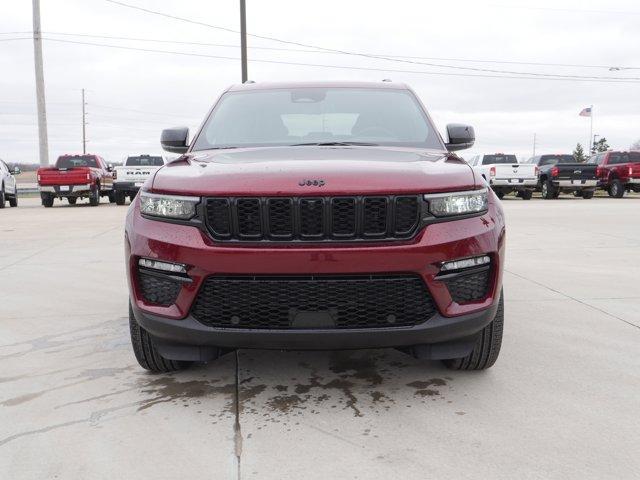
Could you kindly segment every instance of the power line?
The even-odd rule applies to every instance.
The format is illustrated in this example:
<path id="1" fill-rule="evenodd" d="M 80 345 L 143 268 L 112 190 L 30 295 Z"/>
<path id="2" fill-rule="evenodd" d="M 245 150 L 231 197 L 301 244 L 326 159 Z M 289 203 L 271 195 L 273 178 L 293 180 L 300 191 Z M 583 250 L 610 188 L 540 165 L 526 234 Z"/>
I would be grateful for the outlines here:
<path id="1" fill-rule="evenodd" d="M 527 75 L 545 77 L 560 77 L 587 78 L 583 76 L 566 75 L 511 71 L 448 65 L 444 64 L 437 64 L 406 59 L 383 56 L 360 52 L 354 52 L 338 49 L 329 48 L 281 39 L 273 37 L 248 33 L 247 35 L 256 38 L 292 45 L 348 55 L 394 62 L 405 63 L 435 67 L 474 71 L 486 73 L 494 73 L 514 75 Z M 106 2 L 160 16 L 220 30 L 231 33 L 240 34 L 240 31 L 233 29 L 214 25 L 145 8 L 129 4 L 115 0 L 104 0 Z M 590 77 L 605 80 L 613 80 L 618 79 L 615 77 Z"/>
<path id="2" fill-rule="evenodd" d="M 594 77 L 556 76 L 558 77 L 539 77 L 507 75 L 472 74 L 460 73 L 406 70 L 383 68 L 349 66 L 280 61 L 274 60 L 254 59 L 253 62 L 272 64 L 279 64 L 295 66 L 302 66 L 354 70 L 383 72 L 404 73 L 426 75 L 489 78 L 536 80 L 557 81 L 595 82 L 600 83 L 630 83 L 634 84 L 639 83 L 640 78 L 626 77 L 620 78 Z M 47 41 L 111 48 L 146 52 L 167 54 L 183 56 L 232 60 L 239 60 L 239 57 L 235 57 L 184 52 L 132 47 L 120 45 L 113 45 L 98 43 L 58 39 L 46 38 Z"/>
<path id="3" fill-rule="evenodd" d="M 471 59 L 465 58 L 414 56 L 390 54 L 371 54 L 377 57 L 384 57 L 404 59 L 431 60 L 495 64 L 559 67 L 628 70 L 639 70 L 640 67 L 604 65 L 600 64 L 586 64 L 543 62 L 505 60 L 481 59 Z M 43 31 L 43 34 L 50 35 L 79 37 L 144 42 L 161 43 L 181 45 L 201 46 L 238 49 L 241 45 L 235 44 L 228 44 L 158 39 L 123 36 L 101 35 L 77 33 Z M 283 51 L 298 53 L 328 54 L 341 55 L 340 52 L 310 49 L 256 46 L 248 46 L 250 50 Z M 0 35 L 7 34 L 26 34 L 31 32 L 0 32 Z M 32 40 L 28 38 L 14 38 L 5 40 Z"/>
<path id="4" fill-rule="evenodd" d="M 159 112 L 154 112 L 143 110 L 125 108 L 119 107 L 109 106 L 97 104 L 92 104 L 93 107 L 97 107 L 106 109 L 122 111 L 145 114 L 176 117 L 186 119 L 191 119 L 191 117 L 187 115 L 171 114 Z"/>
<path id="5" fill-rule="evenodd" d="M 636 11 L 620 11 L 608 10 L 586 9 L 559 8 L 549 7 L 517 6 L 519 5 L 489 5 L 490 7 L 499 8 L 518 9 L 529 10 L 552 11 L 557 12 L 580 13 L 606 14 L 635 15 L 640 15 L 640 12 Z"/>

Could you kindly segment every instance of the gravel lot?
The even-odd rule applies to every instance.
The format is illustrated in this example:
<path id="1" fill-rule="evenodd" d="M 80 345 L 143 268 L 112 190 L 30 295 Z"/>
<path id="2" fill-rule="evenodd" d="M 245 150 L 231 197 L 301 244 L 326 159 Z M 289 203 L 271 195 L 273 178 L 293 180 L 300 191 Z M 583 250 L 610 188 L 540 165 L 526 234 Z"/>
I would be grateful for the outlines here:
<path id="1" fill-rule="evenodd" d="M 20 208 L 0 210 L 0 477 L 8 479 L 227 479 L 343 479 L 397 478 L 410 479 L 639 478 L 640 466 L 640 198 L 582 200 L 566 196 L 557 201 L 506 199 L 508 253 L 505 280 L 505 336 L 501 357 L 491 371 L 476 373 L 447 371 L 436 362 L 420 362 L 393 350 L 322 352 L 243 351 L 180 374 L 153 376 L 139 368 L 130 349 L 127 322 L 127 297 L 123 258 L 123 222 L 127 208 L 104 203 L 93 209 L 85 202 L 74 207 L 57 202 L 53 209 L 42 209 L 37 199 L 22 199 Z"/>

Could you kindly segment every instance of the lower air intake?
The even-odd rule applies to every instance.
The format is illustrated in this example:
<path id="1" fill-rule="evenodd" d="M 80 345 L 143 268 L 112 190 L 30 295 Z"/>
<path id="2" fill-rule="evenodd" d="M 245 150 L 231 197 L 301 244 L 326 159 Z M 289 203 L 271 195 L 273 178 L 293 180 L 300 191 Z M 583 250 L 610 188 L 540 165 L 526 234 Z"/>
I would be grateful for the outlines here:
<path id="1" fill-rule="evenodd" d="M 425 322 L 437 311 L 423 281 L 418 275 L 361 275 L 357 276 L 249 276 L 207 277 L 192 307 L 192 316 L 205 325 L 213 327 L 255 329 L 350 329 L 410 326 Z"/>

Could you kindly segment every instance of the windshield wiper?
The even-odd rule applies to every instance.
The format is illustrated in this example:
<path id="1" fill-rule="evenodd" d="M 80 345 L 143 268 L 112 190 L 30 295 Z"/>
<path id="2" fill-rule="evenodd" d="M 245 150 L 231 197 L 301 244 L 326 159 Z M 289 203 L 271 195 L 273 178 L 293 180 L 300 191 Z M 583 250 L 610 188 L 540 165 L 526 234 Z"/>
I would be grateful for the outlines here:
<path id="1" fill-rule="evenodd" d="M 334 142 L 320 142 L 304 143 L 289 145 L 292 146 L 378 146 L 378 144 L 365 142 L 340 142 L 336 141 Z"/>

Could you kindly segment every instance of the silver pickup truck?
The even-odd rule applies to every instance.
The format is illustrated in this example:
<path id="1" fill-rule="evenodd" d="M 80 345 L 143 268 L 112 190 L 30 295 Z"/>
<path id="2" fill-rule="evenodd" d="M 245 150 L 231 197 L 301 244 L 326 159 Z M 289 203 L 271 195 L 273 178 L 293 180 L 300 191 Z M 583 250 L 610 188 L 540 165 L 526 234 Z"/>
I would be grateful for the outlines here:
<path id="1" fill-rule="evenodd" d="M 148 178 L 169 161 L 164 156 L 143 154 L 143 155 L 128 156 L 123 166 L 115 167 L 113 174 L 113 186 L 115 193 L 115 200 L 118 205 L 124 205 L 127 197 L 132 201 L 140 188 Z"/>

